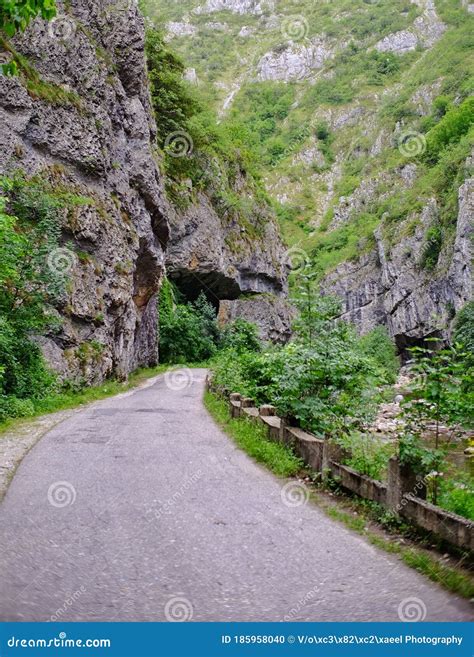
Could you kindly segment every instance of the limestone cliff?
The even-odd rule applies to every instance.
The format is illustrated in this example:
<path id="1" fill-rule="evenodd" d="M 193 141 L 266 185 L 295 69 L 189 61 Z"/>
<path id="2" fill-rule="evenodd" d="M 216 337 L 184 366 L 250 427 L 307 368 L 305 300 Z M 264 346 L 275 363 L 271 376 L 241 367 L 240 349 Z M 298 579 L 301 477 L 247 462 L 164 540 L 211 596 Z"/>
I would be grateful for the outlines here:
<path id="1" fill-rule="evenodd" d="M 173 46 L 213 97 L 223 123 L 233 128 L 243 125 L 249 133 L 249 142 L 262 158 L 261 172 L 267 191 L 281 206 L 282 229 L 290 246 L 305 254 L 325 294 L 336 293 L 342 297 L 345 317 L 355 322 L 362 333 L 379 324 L 385 324 L 402 351 L 434 334 L 449 337 L 453 317 L 472 296 L 470 235 L 473 213 L 472 159 L 465 164 L 472 147 L 472 107 L 467 105 L 470 92 L 466 81 L 472 78 L 472 63 L 469 58 L 474 22 L 470 3 L 453 0 L 413 0 L 353 3 L 336 0 L 330 3 L 244 0 L 182 0 L 169 11 L 164 26 L 173 38 Z M 147 0 L 150 7 L 166 12 L 167 0 Z M 170 21 L 187 26 L 180 31 L 171 29 Z M 454 124 L 465 126 L 455 133 Z"/>
<path id="2" fill-rule="evenodd" d="M 184 216 L 175 210 L 166 198 L 164 176 L 155 144 L 156 123 L 152 115 L 144 50 L 144 22 L 133 1 L 73 0 L 58 4 L 58 16 L 50 24 L 37 19 L 24 34 L 5 46 L 0 59 L 9 59 L 14 51 L 19 68 L 18 77 L 0 77 L 0 175 L 11 175 L 19 170 L 28 179 L 40 179 L 49 189 L 61 191 L 63 197 L 80 199 L 61 208 L 61 249 L 50 257 L 52 265 L 67 271 L 70 281 L 57 308 L 61 320 L 60 329 L 38 338 L 48 361 L 65 376 L 95 383 L 112 374 L 125 376 L 136 367 L 155 364 L 158 359 L 156 298 L 164 272 L 171 224 L 172 240 L 167 262 L 173 272 L 216 290 L 218 298 L 234 299 L 244 292 L 273 291 L 282 295 L 286 284 L 286 271 L 279 263 L 282 248 L 271 216 L 265 229 L 270 247 L 267 254 L 260 246 L 255 251 L 242 233 L 234 234 L 232 246 L 204 196 Z"/>
<path id="3" fill-rule="evenodd" d="M 407 234 L 406 229 L 413 216 L 399 227 L 399 237 L 395 244 L 387 245 L 380 230 L 375 231 L 375 248 L 358 259 L 342 264 L 324 280 L 322 287 L 325 293 L 335 293 L 344 300 L 344 318 L 355 323 L 361 332 L 366 332 L 380 324 L 386 325 L 402 353 L 408 347 L 422 343 L 426 338 L 435 337 L 449 339 L 451 323 L 455 315 L 472 297 L 472 242 L 474 211 L 474 178 L 468 178 L 459 189 L 459 208 L 454 241 L 444 242 L 435 271 L 426 271 L 422 265 L 423 253 L 426 248 L 425 235 L 436 220 L 438 208 L 435 199 L 422 210 L 413 235 Z"/>

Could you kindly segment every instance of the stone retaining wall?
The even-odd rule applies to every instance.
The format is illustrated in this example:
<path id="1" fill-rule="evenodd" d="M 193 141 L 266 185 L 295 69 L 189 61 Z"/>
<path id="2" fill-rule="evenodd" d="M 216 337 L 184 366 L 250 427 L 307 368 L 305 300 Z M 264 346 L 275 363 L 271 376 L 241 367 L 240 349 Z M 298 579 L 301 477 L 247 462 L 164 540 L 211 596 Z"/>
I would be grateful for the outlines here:
<path id="1" fill-rule="evenodd" d="M 278 416 L 275 407 L 268 405 L 257 408 L 252 400 L 235 393 L 229 395 L 225 390 L 215 388 L 208 378 L 207 388 L 230 400 L 230 413 L 233 418 L 248 417 L 267 426 L 269 439 L 292 447 L 293 450 L 314 473 L 319 473 L 323 479 L 331 477 L 337 481 L 341 487 L 361 497 L 375 502 L 386 508 L 395 515 L 405 518 L 417 526 L 434 534 L 438 537 L 459 548 L 474 551 L 474 523 L 462 517 L 444 510 L 429 503 L 413 494 L 421 490 L 414 475 L 401 467 L 397 458 L 390 459 L 388 483 L 386 484 L 359 473 L 340 462 L 345 455 L 345 450 L 328 439 L 317 437 L 299 428 L 288 426 L 286 420 Z"/>

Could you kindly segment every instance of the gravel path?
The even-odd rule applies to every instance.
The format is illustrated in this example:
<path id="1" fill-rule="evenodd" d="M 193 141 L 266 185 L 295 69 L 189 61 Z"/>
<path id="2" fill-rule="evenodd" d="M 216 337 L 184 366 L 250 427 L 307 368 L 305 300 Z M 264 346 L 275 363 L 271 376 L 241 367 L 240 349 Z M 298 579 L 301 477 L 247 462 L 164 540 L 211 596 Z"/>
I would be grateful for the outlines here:
<path id="1" fill-rule="evenodd" d="M 0 509 L 0 621 L 150 621 L 177 620 L 215 621 L 397 621 L 412 613 L 429 621 L 470 620 L 469 604 L 456 598 L 330 519 L 311 504 L 291 508 L 282 492 L 285 483 L 256 465 L 218 429 L 202 405 L 205 370 L 192 371 L 192 384 L 175 391 L 176 377 L 159 377 L 151 386 L 94 404 L 55 427 L 30 451 L 19 468 Z"/>

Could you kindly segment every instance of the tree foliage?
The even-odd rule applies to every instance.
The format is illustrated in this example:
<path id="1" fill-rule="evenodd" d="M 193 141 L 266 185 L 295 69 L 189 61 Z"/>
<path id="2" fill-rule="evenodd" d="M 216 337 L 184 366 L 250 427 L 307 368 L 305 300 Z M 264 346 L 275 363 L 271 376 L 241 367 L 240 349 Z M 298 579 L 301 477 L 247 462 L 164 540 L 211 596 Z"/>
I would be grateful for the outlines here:
<path id="1" fill-rule="evenodd" d="M 12 37 L 16 32 L 25 30 L 29 24 L 31 20 L 40 15 L 43 19 L 50 20 L 56 15 L 56 4 L 55 0 L 1 0 L 0 5 L 0 28 L 8 37 Z"/>
<path id="2" fill-rule="evenodd" d="M 31 336 L 55 324 L 51 310 L 64 285 L 64 278 L 53 271 L 48 264 L 48 254 L 58 245 L 59 233 L 56 201 L 33 185 L 27 185 L 21 178 L 14 180 L 2 179 L 1 184 L 3 194 L 0 198 L 0 420 L 7 416 L 21 414 L 28 409 L 29 400 L 37 398 L 46 393 L 53 383 L 53 378 L 47 370 L 38 346 L 31 340 Z"/>
<path id="3" fill-rule="evenodd" d="M 216 353 L 220 338 L 220 334 L 215 310 L 202 292 L 194 303 L 185 303 L 169 282 L 165 280 L 160 299 L 160 361 L 169 363 L 190 362 L 201 362 L 207 360 Z"/>
<path id="4" fill-rule="evenodd" d="M 19 31 L 24 31 L 28 26 L 31 20 L 39 16 L 47 20 L 52 19 L 56 14 L 56 0 L 0 0 L 0 36 L 12 37 Z M 17 67 L 14 61 L 0 66 L 0 72 L 6 75 L 14 75 L 17 71 Z"/>
<path id="5" fill-rule="evenodd" d="M 221 354 L 215 364 L 216 382 L 230 390 L 252 397 L 258 403 L 271 403 L 276 405 L 281 413 L 304 427 L 322 435 L 335 435 L 348 432 L 366 422 L 376 405 L 377 386 L 394 380 L 393 346 L 387 346 L 388 339 L 381 332 L 361 340 L 350 325 L 336 318 L 341 308 L 338 299 L 319 296 L 310 277 L 305 277 L 293 300 L 300 312 L 295 324 L 295 336 L 292 342 L 282 347 L 268 347 L 258 352 L 247 349 L 236 350 L 232 346 Z M 380 343 L 379 352 L 369 353 L 369 344 Z"/>

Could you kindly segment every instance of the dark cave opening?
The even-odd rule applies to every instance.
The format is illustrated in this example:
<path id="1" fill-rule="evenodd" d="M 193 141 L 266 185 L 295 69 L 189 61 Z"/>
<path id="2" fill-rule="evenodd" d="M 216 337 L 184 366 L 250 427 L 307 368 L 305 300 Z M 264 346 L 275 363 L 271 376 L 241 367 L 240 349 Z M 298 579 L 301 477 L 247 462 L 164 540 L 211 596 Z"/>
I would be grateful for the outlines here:
<path id="1" fill-rule="evenodd" d="M 220 301 L 226 299 L 230 300 L 239 298 L 241 291 L 239 286 L 234 279 L 228 278 L 221 274 L 215 272 L 201 273 L 200 271 L 199 276 L 190 271 L 185 271 L 181 270 L 168 272 L 168 276 L 187 302 L 194 302 L 203 292 L 218 314 L 220 305 Z"/>
<path id="2" fill-rule="evenodd" d="M 422 337 L 418 336 L 410 336 L 403 334 L 395 335 L 394 338 L 398 353 L 403 364 L 405 364 L 414 358 L 409 349 L 417 347 L 434 351 L 440 348 L 444 345 L 444 341 L 440 331 L 434 331 Z M 433 340 L 438 340 L 438 342 L 434 342 Z"/>

